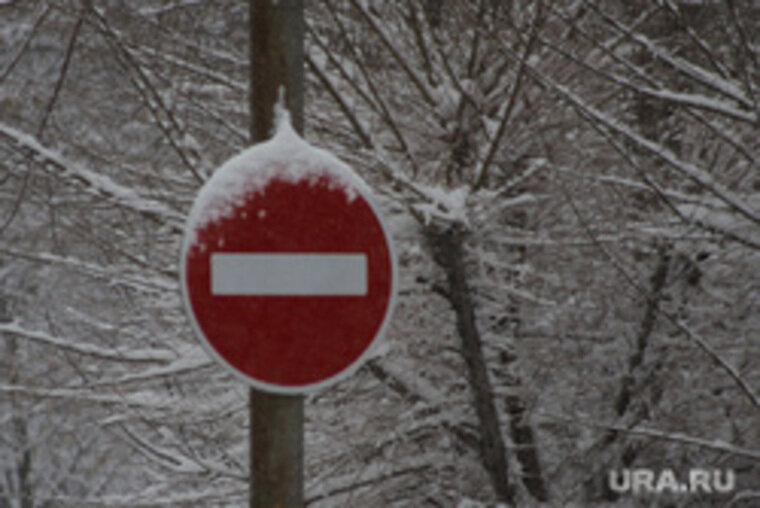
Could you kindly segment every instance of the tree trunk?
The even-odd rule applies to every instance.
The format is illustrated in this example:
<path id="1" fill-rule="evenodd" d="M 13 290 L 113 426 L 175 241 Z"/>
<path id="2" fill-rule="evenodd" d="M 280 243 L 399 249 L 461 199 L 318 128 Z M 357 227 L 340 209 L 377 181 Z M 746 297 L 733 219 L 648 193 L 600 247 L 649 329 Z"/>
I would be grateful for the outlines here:
<path id="1" fill-rule="evenodd" d="M 482 348 L 482 340 L 477 326 L 475 312 L 470 290 L 468 286 L 463 253 L 464 232 L 456 227 L 444 230 L 431 226 L 426 230 L 426 235 L 432 247 L 435 261 L 445 272 L 447 279 L 446 295 L 452 306 L 456 316 L 457 331 L 461 340 L 462 353 L 468 370 L 468 380 L 472 391 L 481 434 L 480 447 L 481 459 L 490 479 L 493 489 L 498 501 L 513 504 L 515 500 L 514 492 L 509 480 L 506 447 L 501 431 L 498 415 L 493 398 L 493 390 Z"/>
<path id="2" fill-rule="evenodd" d="M 651 286 L 646 297 L 646 304 L 640 328 L 636 338 L 636 346 L 627 359 L 627 368 L 621 379 L 620 385 L 613 404 L 615 412 L 620 420 L 628 418 L 628 425 L 632 426 L 645 417 L 647 410 L 641 407 L 634 409 L 634 398 L 643 388 L 641 380 L 637 381 L 643 367 L 645 357 L 656 322 L 662 296 L 670 267 L 670 247 L 662 247 L 659 253 L 657 265 L 650 279 Z M 614 502 L 619 498 L 619 494 L 610 488 L 605 474 L 601 474 L 597 471 L 585 484 L 588 500 L 593 501 L 601 498 L 608 502 Z M 639 452 L 638 448 L 632 443 L 626 443 L 619 454 L 610 461 L 606 469 L 612 469 L 612 463 L 618 463 L 624 467 L 631 467 Z M 611 429 L 590 449 L 587 455 L 599 454 L 608 449 L 620 438 L 620 432 Z"/>
<path id="3" fill-rule="evenodd" d="M 521 478 L 523 484 L 531 496 L 538 501 L 544 502 L 549 500 L 548 490 L 544 481 L 542 468 L 539 459 L 535 435 L 531 426 L 525 418 L 526 406 L 522 398 L 513 394 L 507 396 L 505 400 L 509 423 L 510 434 L 515 450 L 515 456 L 521 467 Z M 515 379 L 514 386 L 518 387 L 521 383 Z M 509 360 L 514 361 L 514 357 Z"/>
<path id="4" fill-rule="evenodd" d="M 636 347 L 628 359 L 628 369 L 622 379 L 619 391 L 615 401 L 615 411 L 620 419 L 631 410 L 634 395 L 643 388 L 636 382 L 636 378 L 644 363 L 644 358 L 647 351 L 657 318 L 663 291 L 666 282 L 670 264 L 670 254 L 668 246 L 660 250 L 658 263 L 650 280 L 651 286 L 646 302 L 646 306 L 640 330 L 637 336 Z M 624 447 L 619 459 L 623 467 L 630 467 L 638 456 L 639 448 L 633 443 L 627 443 Z M 614 502 L 619 498 L 619 493 L 613 491 L 609 488 L 609 484 L 605 482 L 604 487 L 604 497 L 607 501 Z M 618 432 L 610 431 L 605 439 L 605 447 L 615 441 L 618 437 Z"/>
<path id="5" fill-rule="evenodd" d="M 533 429 L 525 417 L 526 405 L 524 401 L 520 396 L 513 394 L 508 394 L 504 400 L 509 421 L 509 431 L 515 450 L 515 456 L 521 468 L 521 480 L 529 494 L 538 501 L 544 502 L 549 500 L 548 489 L 545 483 L 539 458 L 537 445 Z M 521 379 L 512 371 L 511 366 L 518 358 L 510 352 L 503 352 L 501 356 L 502 362 L 503 382 L 508 386 L 517 390 L 522 384 Z M 512 311 L 513 335 L 517 339 L 521 325 L 521 321 L 518 302 L 512 302 L 508 305 Z M 522 229 L 526 229 L 527 215 L 523 213 L 514 213 L 510 220 L 513 226 Z M 524 244 L 515 248 L 518 265 L 527 263 L 527 248 Z M 519 193 L 528 191 L 516 189 Z"/>

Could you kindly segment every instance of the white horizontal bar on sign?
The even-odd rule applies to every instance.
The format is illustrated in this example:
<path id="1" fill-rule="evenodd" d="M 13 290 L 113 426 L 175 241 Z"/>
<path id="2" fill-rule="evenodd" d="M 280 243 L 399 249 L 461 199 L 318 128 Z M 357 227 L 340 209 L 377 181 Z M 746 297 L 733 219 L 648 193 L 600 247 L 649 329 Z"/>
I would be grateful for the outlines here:
<path id="1" fill-rule="evenodd" d="M 366 254 L 335 254 L 311 253 L 307 254 L 283 253 L 216 253 L 211 256 L 212 295 L 262 296 L 366 296 L 368 283 L 367 260 Z"/>

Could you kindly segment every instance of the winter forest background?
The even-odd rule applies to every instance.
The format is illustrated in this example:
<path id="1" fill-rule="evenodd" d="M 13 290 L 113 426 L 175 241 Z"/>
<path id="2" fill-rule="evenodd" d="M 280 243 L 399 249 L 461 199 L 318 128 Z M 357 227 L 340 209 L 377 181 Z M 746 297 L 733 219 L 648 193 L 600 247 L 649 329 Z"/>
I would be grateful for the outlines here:
<path id="1" fill-rule="evenodd" d="M 309 506 L 490 506 L 497 502 L 529 506 L 760 506 L 760 3 L 754 0 L 416 0 L 307 0 L 305 137 L 351 164 L 376 189 L 400 255 L 400 294 L 388 339 L 367 366 L 336 387 L 309 397 L 306 406 L 306 496 Z M 248 4 L 243 0 L 0 0 L 0 508 L 85 507 L 242 506 L 248 502 L 247 390 L 208 358 L 189 329 L 178 294 L 177 259 L 184 217 L 200 185 L 218 165 L 248 144 Z M 626 468 L 735 470 L 737 488 L 728 495 L 620 496 L 605 486 L 608 470 Z"/>

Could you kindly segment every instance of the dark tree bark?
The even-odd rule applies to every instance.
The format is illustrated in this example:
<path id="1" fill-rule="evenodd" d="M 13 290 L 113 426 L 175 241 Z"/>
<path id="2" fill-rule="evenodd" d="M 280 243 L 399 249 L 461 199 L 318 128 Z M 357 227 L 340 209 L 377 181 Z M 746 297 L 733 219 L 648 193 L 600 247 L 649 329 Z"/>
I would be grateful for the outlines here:
<path id="1" fill-rule="evenodd" d="M 521 477 L 523 485 L 534 499 L 544 502 L 549 500 L 548 490 L 546 486 L 540 461 L 534 432 L 532 427 L 525 418 L 526 406 L 524 400 L 516 395 L 508 395 L 505 400 L 509 421 L 510 435 L 515 448 L 515 456 L 521 467 L 522 472 Z M 520 385 L 519 380 L 515 385 Z"/>
<path id="2" fill-rule="evenodd" d="M 489 378 L 487 364 L 483 354 L 482 341 L 476 320 L 474 305 L 467 281 L 463 249 L 465 233 L 457 227 L 442 230 L 432 225 L 425 233 L 430 242 L 436 263 L 444 270 L 447 279 L 446 296 L 451 304 L 456 316 L 457 329 L 461 342 L 462 353 L 467 366 L 469 383 L 472 391 L 481 434 L 480 452 L 484 467 L 489 475 L 493 489 L 498 501 L 513 504 L 515 500 L 514 491 L 509 479 L 506 446 L 501 432 L 499 419 L 493 396 L 493 388 Z"/>
<path id="3" fill-rule="evenodd" d="M 628 418 L 633 420 L 631 425 L 646 417 L 646 411 L 635 410 L 634 400 L 637 394 L 643 389 L 641 375 L 646 354 L 649 348 L 670 267 L 670 247 L 662 247 L 659 252 L 658 261 L 650 280 L 650 287 L 645 299 L 645 308 L 634 349 L 628 357 L 626 370 L 622 375 L 618 391 L 613 403 L 614 410 L 619 419 Z M 621 496 L 611 489 L 604 474 L 595 474 L 587 481 L 585 486 L 589 500 L 603 499 L 608 502 L 615 502 Z M 630 442 L 625 444 L 619 454 L 611 460 L 625 467 L 630 467 L 638 456 L 639 450 L 635 444 Z M 620 432 L 612 430 L 605 434 L 590 452 L 594 454 L 600 453 L 609 448 L 620 439 Z"/>
<path id="4" fill-rule="evenodd" d="M 510 436 L 515 448 L 515 456 L 521 468 L 521 480 L 529 494 L 535 499 L 542 502 L 548 501 L 549 495 L 538 454 L 538 447 L 533 429 L 525 417 L 526 409 L 525 401 L 519 395 L 510 394 L 505 397 L 505 404 L 509 422 Z M 502 363 L 501 370 L 504 384 L 515 389 L 519 388 L 522 383 L 519 377 L 512 372 L 512 367 L 517 358 L 513 353 L 505 351 L 501 355 Z M 521 328 L 521 320 L 518 302 L 510 302 L 510 307 L 513 335 L 516 339 Z M 526 213 L 513 213 L 510 221 L 514 227 L 525 229 L 529 220 Z M 518 264 L 528 263 L 527 247 L 521 244 L 514 249 Z M 518 190 L 519 194 L 523 192 L 522 188 Z"/>
<path id="5" fill-rule="evenodd" d="M 463 246 L 467 233 L 457 226 L 445 230 L 430 225 L 426 231 L 426 236 L 431 245 L 436 263 L 442 268 L 446 275 L 447 283 L 444 293 L 451 304 L 456 316 L 457 329 L 461 342 L 462 353 L 467 366 L 469 383 L 472 391 L 481 434 L 480 452 L 484 466 L 490 477 L 493 489 L 500 502 L 515 503 L 514 487 L 510 481 L 506 447 L 494 398 L 493 388 L 483 350 L 483 346 L 471 290 L 468 284 Z M 522 470 L 521 481 L 529 494 L 537 501 L 547 501 L 549 497 L 538 456 L 535 436 L 532 428 L 525 418 L 526 404 L 518 395 L 508 395 L 505 399 L 509 432 L 515 448 L 515 457 Z M 510 376 L 509 383 L 514 386 L 520 386 L 520 380 Z M 517 359 L 513 356 L 503 359 L 506 367 Z"/>
<path id="6" fill-rule="evenodd" d="M 621 419 L 631 408 L 634 397 L 641 388 L 640 383 L 636 383 L 637 375 L 642 368 L 647 350 L 650 346 L 650 342 L 656 322 L 664 287 L 667 279 L 670 263 L 670 257 L 669 248 L 665 247 L 660 250 L 657 266 L 650 280 L 651 286 L 646 299 L 646 305 L 641 327 L 637 335 L 635 348 L 629 357 L 627 370 L 622 379 L 620 387 L 614 404 L 616 413 Z M 638 447 L 632 443 L 627 443 L 620 455 L 620 462 L 624 468 L 632 465 L 639 453 Z M 605 482 L 604 493 L 605 500 L 616 501 L 620 495 L 610 489 L 609 485 Z M 611 431 L 604 440 L 611 444 L 618 438 L 618 432 Z"/>

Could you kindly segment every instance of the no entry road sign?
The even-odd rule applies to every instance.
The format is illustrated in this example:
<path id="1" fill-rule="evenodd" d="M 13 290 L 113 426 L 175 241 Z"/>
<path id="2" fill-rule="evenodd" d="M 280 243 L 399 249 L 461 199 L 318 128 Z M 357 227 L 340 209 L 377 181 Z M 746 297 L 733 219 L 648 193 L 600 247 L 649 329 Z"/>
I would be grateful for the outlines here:
<path id="1" fill-rule="evenodd" d="M 387 327 L 395 292 L 395 263 L 390 238 L 366 185 L 350 168 L 325 151 L 310 146 L 295 133 L 285 118 L 273 139 L 247 149 L 220 167 L 203 187 L 195 201 L 186 226 L 181 255 L 180 277 L 183 297 L 193 328 L 210 354 L 256 389 L 279 393 L 296 394 L 314 390 L 340 380 L 360 365 Z"/>

